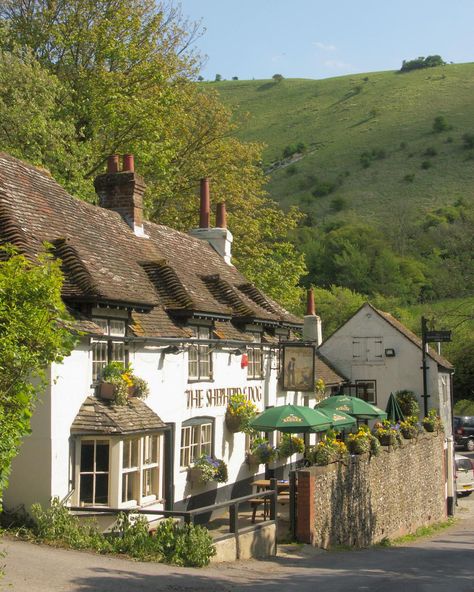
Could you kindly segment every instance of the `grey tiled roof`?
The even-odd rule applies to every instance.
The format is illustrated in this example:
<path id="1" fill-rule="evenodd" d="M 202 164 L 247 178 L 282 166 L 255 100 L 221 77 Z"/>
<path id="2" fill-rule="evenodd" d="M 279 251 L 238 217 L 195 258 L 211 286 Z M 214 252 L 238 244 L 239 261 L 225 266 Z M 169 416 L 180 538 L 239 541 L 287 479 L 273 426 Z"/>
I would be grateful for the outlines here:
<path id="1" fill-rule="evenodd" d="M 126 405 L 116 405 L 111 401 L 102 400 L 95 397 L 89 396 L 82 405 L 71 427 L 71 433 L 85 435 L 102 434 L 106 435 L 121 434 L 131 434 L 139 432 L 163 429 L 165 425 L 158 415 L 140 399 L 134 398 L 129 399 Z"/>

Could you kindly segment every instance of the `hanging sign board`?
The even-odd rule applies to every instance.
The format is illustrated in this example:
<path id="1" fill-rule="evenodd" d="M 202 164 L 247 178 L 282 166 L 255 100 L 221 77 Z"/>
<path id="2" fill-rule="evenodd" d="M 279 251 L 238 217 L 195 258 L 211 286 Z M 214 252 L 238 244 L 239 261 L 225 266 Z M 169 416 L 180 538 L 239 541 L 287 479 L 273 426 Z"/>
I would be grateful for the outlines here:
<path id="1" fill-rule="evenodd" d="M 427 331 L 425 334 L 425 342 L 451 342 L 451 331 L 440 331 Z"/>
<path id="2" fill-rule="evenodd" d="M 315 385 L 315 349 L 313 345 L 301 344 L 303 345 L 285 345 L 282 347 L 283 365 L 283 375 L 282 384 L 283 390 L 292 391 L 314 391 Z"/>

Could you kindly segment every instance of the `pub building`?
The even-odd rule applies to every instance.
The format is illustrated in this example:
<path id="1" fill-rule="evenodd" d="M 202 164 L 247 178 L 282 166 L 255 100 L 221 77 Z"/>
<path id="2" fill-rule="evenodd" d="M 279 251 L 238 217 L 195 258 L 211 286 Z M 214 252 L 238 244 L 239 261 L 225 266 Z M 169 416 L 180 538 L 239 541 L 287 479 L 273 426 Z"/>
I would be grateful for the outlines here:
<path id="1" fill-rule="evenodd" d="M 304 320 L 289 313 L 245 278 L 231 263 L 232 235 L 226 224 L 225 204 L 217 204 L 216 224 L 211 227 L 209 181 L 201 180 L 200 226 L 186 234 L 143 219 L 144 182 L 135 171 L 133 155 L 109 157 L 106 172 L 94 179 L 100 207 L 71 197 L 48 173 L 5 154 L 0 154 L 0 237 L 3 243 L 12 243 L 22 253 L 33 259 L 47 242 L 53 255 L 61 260 L 64 276 L 63 297 L 75 322 L 78 338 L 73 352 L 60 364 L 53 364 L 48 370 L 49 384 L 32 416 L 32 433 L 25 438 L 13 465 L 9 486 L 4 495 L 4 506 L 10 510 L 37 502 L 47 506 L 53 496 L 72 506 L 106 506 L 117 508 L 179 509 L 196 507 L 248 493 L 251 481 L 270 469 L 283 476 L 283 465 L 249 467 L 246 461 L 247 440 L 244 432 L 231 433 L 224 422 L 228 396 L 240 391 L 260 409 L 285 403 L 312 404 L 313 394 L 281 389 L 281 343 L 300 339 Z M 132 367 L 134 375 L 146 381 L 150 392 L 146 399 L 131 397 L 120 406 L 102 393 L 101 371 L 113 360 Z M 224 460 L 228 467 L 228 482 L 203 484 L 189 481 L 189 466 L 203 453 Z M 320 341 L 315 313 L 310 309 L 307 340 Z M 332 372 L 321 358 L 315 358 L 320 373 Z"/>

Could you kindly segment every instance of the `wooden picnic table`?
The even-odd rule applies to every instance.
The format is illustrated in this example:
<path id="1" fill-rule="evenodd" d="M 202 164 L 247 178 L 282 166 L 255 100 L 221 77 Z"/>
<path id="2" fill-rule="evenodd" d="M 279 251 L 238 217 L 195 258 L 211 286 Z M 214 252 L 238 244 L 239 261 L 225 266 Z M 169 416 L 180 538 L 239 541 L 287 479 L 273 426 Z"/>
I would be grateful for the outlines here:
<path id="1" fill-rule="evenodd" d="M 263 517 L 265 521 L 269 513 L 269 498 L 256 498 L 249 501 L 252 508 L 252 523 L 255 523 L 257 509 L 261 505 L 263 505 Z M 277 480 L 277 490 L 278 494 L 277 501 L 279 503 L 289 503 L 289 481 L 285 480 Z M 271 481 L 268 479 L 260 479 L 252 482 L 251 485 L 256 488 L 257 492 L 269 490 L 271 486 Z"/>

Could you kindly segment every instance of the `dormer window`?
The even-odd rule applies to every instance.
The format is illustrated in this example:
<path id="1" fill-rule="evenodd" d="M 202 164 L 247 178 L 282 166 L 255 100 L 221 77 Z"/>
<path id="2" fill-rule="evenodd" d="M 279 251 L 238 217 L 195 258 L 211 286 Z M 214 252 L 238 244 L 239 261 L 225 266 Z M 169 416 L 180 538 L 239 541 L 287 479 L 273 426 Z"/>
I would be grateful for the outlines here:
<path id="1" fill-rule="evenodd" d="M 126 324 L 125 320 L 117 319 L 95 318 L 93 320 L 103 331 L 105 336 L 112 337 L 115 339 L 91 339 L 92 359 L 92 378 L 94 382 L 99 380 L 103 368 L 109 363 L 113 361 L 122 362 L 125 366 L 126 360 L 125 344 L 124 339 L 126 332 Z"/>
<path id="2" fill-rule="evenodd" d="M 192 344 L 188 350 L 188 380 L 193 381 L 208 380 L 212 379 L 212 355 L 210 349 L 209 344 Z M 192 337 L 195 339 L 209 340 L 211 337 L 211 327 L 197 325 L 190 327 L 193 333 Z"/>

